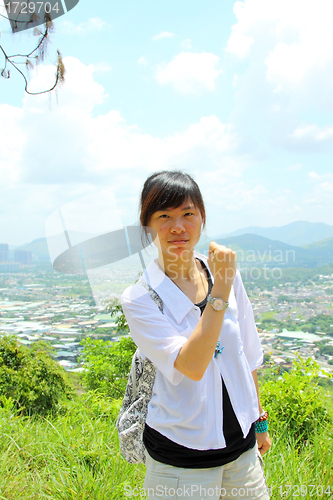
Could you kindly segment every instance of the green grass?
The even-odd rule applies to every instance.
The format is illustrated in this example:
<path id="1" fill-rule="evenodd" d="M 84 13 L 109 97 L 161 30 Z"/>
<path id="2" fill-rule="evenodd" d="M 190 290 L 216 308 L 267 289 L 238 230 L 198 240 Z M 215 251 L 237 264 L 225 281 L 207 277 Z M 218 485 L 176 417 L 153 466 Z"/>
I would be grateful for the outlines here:
<path id="1" fill-rule="evenodd" d="M 333 427 L 331 425 L 317 430 L 319 431 L 313 438 L 312 443 L 307 442 L 299 448 L 291 436 L 275 435 L 272 431 L 272 446 L 269 452 L 265 456 L 265 465 L 266 479 L 271 492 L 271 499 L 275 500 L 283 498 L 292 499 L 296 498 L 311 499 L 316 499 L 320 498 L 333 499 Z M 321 485 L 325 491 L 327 493 L 321 493 Z M 287 485 L 291 485 L 290 489 Z"/>
<path id="2" fill-rule="evenodd" d="M 274 315 L 278 313 L 278 311 L 268 311 L 264 313 L 262 313 L 262 321 L 267 320 L 274 320 Z"/>
<path id="3" fill-rule="evenodd" d="M 0 499 L 7 500 L 40 500 L 44 499 L 61 500 L 121 500 L 127 498 L 125 485 L 141 488 L 144 475 L 144 467 L 127 464 L 120 454 L 115 426 L 115 421 L 119 408 L 119 401 L 112 401 L 97 395 L 92 396 L 85 394 L 62 410 L 60 415 L 48 418 L 28 417 L 19 417 L 9 407 L 0 409 L 0 460 L 1 466 Z M 298 486 L 308 487 L 308 495 L 302 495 L 299 489 L 299 498 L 309 499 L 321 497 L 316 494 L 310 495 L 310 485 L 327 487 L 333 484 L 333 429 L 331 425 L 319 429 L 311 443 L 307 442 L 298 449 L 291 436 L 271 432 L 273 440 L 272 449 L 264 456 L 267 482 L 272 492 L 272 500 L 283 498 L 295 499 Z M 323 494 L 321 498 L 333 498 L 333 495 Z M 294 487 L 287 496 L 288 484 Z M 280 487 L 284 495 L 280 496 Z"/>
<path id="4" fill-rule="evenodd" d="M 119 402 L 114 402 L 98 396 L 91 397 L 84 395 L 68 406 L 63 415 L 47 418 L 18 417 L 11 409 L 0 409 L 0 461 L 1 465 L 0 500 L 40 500 L 44 499 L 61 500 L 115 500 L 126 498 L 123 487 L 128 484 L 133 488 L 142 483 L 145 467 L 126 464 L 120 453 L 115 426 L 115 420 L 119 410 Z"/>

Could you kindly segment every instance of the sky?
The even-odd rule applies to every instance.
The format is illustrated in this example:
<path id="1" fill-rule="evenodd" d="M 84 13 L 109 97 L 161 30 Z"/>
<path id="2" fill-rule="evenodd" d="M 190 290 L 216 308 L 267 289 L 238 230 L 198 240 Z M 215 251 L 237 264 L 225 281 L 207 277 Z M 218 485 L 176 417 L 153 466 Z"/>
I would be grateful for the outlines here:
<path id="1" fill-rule="evenodd" d="M 10 79 L 0 79 L 0 243 L 20 245 L 45 236 L 45 225 L 53 213 L 76 203 L 81 206 L 96 199 L 96 214 L 102 208 L 98 203 L 101 190 L 112 190 L 109 214 L 117 211 L 117 224 L 134 224 L 138 219 L 138 198 L 145 179 L 153 172 L 164 169 L 180 169 L 192 175 L 200 186 L 206 205 L 208 235 L 219 235 L 250 226 L 280 226 L 299 220 L 333 224 L 333 172 L 332 163 L 333 129 L 333 0 L 310 2 L 295 0 L 209 0 L 169 0 L 165 2 L 153 0 L 93 1 L 80 0 L 79 4 L 67 14 L 55 20 L 46 58 L 36 71 L 30 71 L 30 91 L 44 90 L 53 84 L 57 48 L 61 51 L 66 69 L 65 84 L 54 93 L 35 96 L 25 95 L 23 79 L 12 70 Z M 37 40 L 32 29 L 12 36 L 8 21 L 0 19 L 0 43 L 8 53 L 27 52 Z M 80 230 L 86 231 L 83 209 Z M 0 69 L 4 65 L 0 53 Z"/>

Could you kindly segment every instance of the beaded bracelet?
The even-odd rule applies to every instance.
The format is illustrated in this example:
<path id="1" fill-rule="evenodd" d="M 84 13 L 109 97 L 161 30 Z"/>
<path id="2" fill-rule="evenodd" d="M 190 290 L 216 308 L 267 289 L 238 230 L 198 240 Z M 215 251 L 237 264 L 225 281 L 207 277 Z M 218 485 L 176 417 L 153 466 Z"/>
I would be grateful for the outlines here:
<path id="1" fill-rule="evenodd" d="M 267 420 L 268 416 L 268 412 L 266 411 L 264 411 L 261 415 L 260 413 L 259 419 L 258 417 L 257 422 L 261 422 L 265 420 Z"/>
<path id="2" fill-rule="evenodd" d="M 268 431 L 268 424 L 267 419 L 260 421 L 256 421 L 255 424 L 255 432 L 258 433 L 263 433 Z"/>
<path id="3" fill-rule="evenodd" d="M 257 433 L 261 433 L 269 431 L 268 430 L 268 422 L 267 424 L 268 415 L 267 411 L 264 411 L 259 417 L 255 423 L 255 430 Z"/>

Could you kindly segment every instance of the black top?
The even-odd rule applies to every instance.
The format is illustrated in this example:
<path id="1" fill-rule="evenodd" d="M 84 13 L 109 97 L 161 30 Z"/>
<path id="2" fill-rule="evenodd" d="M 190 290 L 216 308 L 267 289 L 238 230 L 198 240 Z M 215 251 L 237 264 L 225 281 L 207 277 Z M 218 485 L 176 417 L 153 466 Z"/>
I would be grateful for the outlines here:
<path id="1" fill-rule="evenodd" d="M 223 431 L 226 442 L 226 447 L 221 449 L 205 450 L 198 450 L 186 447 L 174 442 L 150 427 L 146 423 L 143 435 L 143 442 L 150 456 L 160 462 L 179 467 L 186 468 L 208 468 L 220 466 L 235 460 L 244 452 L 255 446 L 256 439 L 255 430 L 255 423 L 253 423 L 247 436 L 243 439 L 243 433 L 233 409 L 231 403 L 224 381 L 221 376 L 221 384 L 223 396 Z M 204 262 L 198 259 L 206 273 L 208 281 L 208 293 L 210 293 L 213 285 L 210 274 Z M 207 295 L 205 299 L 196 305 L 200 308 L 202 313 L 207 303 Z"/>

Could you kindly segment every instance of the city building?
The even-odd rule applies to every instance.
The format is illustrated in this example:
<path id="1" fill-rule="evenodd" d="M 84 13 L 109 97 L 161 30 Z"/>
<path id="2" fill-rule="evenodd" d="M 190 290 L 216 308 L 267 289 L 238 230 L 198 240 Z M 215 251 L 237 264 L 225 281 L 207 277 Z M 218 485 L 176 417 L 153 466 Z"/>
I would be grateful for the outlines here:
<path id="1" fill-rule="evenodd" d="M 0 262 L 7 262 L 9 259 L 9 248 L 8 244 L 0 244 Z"/>
<path id="2" fill-rule="evenodd" d="M 19 250 L 15 250 L 14 254 L 15 258 L 15 262 L 18 262 L 25 265 L 30 265 L 32 261 L 32 252 L 30 251 Z"/>

